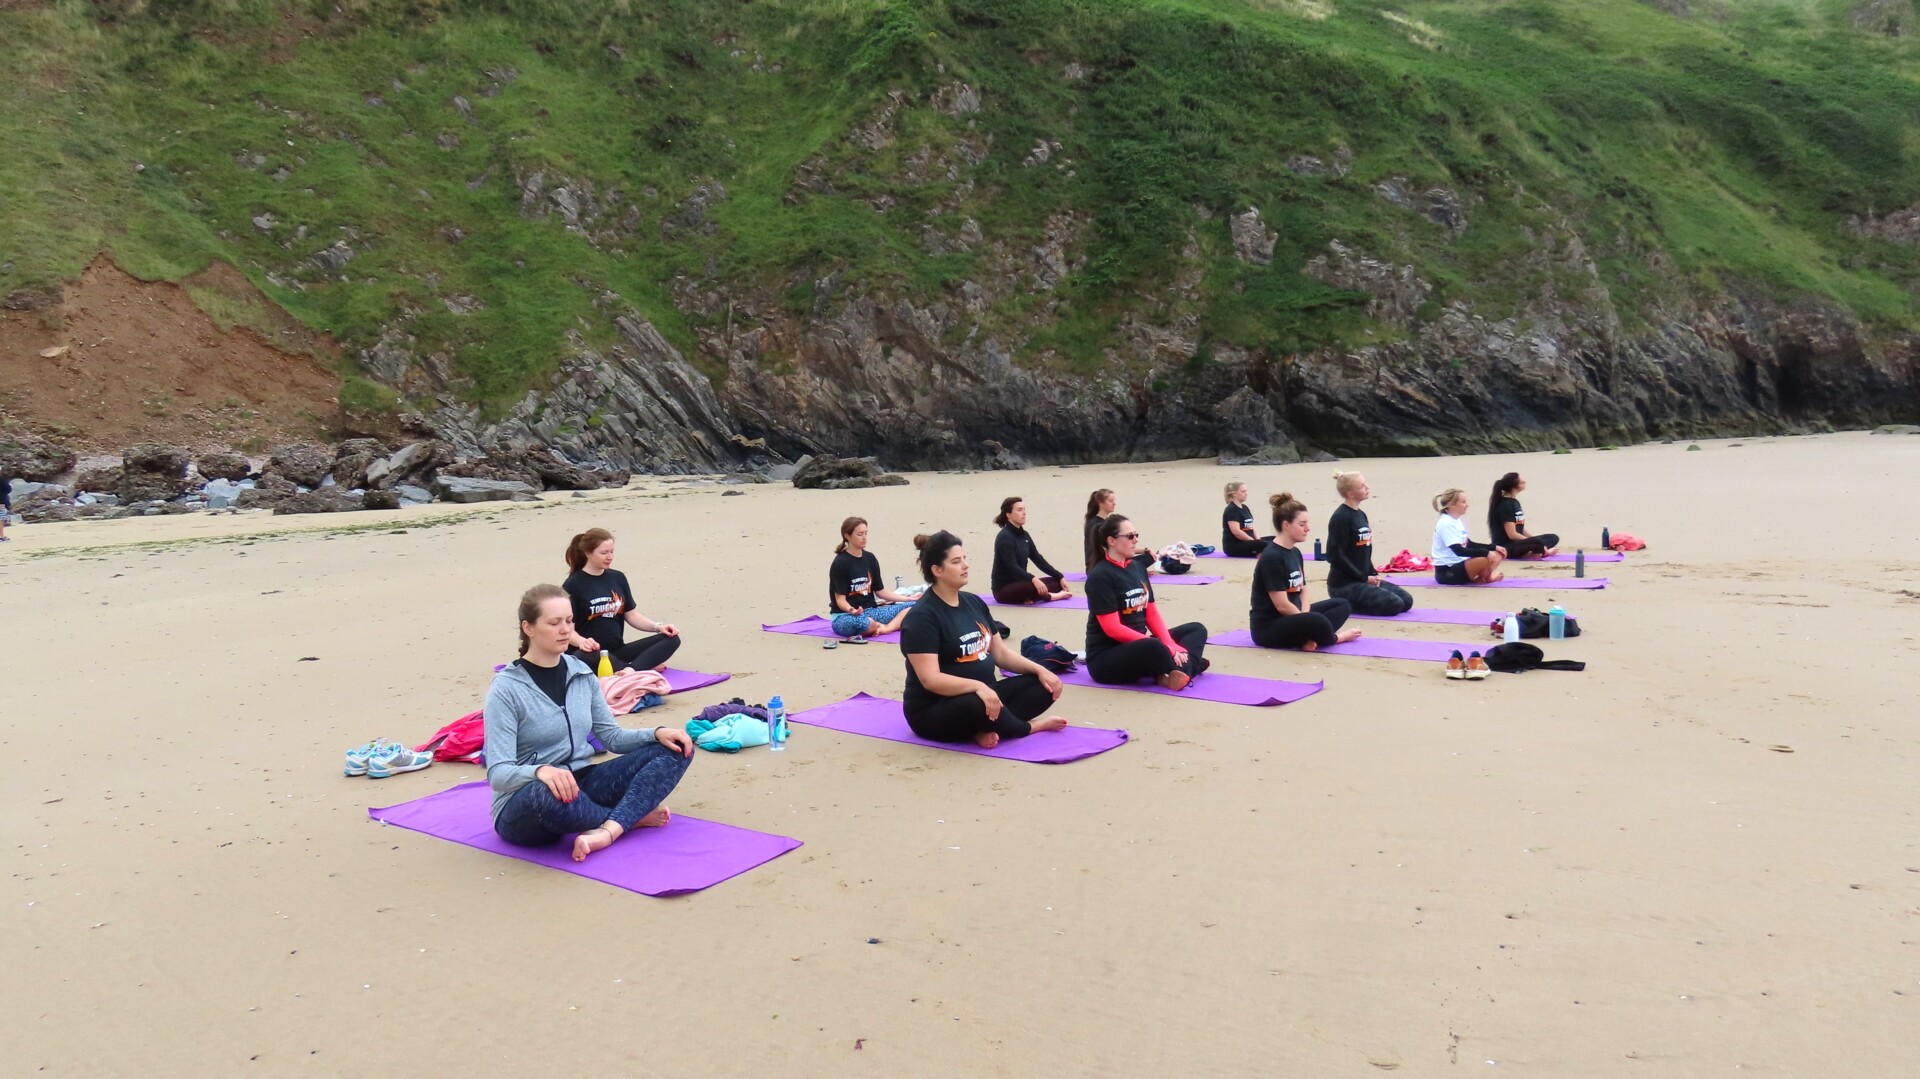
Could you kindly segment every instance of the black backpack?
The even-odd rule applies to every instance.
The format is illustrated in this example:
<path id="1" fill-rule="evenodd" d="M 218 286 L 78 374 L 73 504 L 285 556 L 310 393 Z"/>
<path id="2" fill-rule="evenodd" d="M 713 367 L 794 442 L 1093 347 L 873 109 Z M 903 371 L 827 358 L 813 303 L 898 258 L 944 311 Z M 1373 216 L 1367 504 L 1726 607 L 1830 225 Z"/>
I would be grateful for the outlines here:
<path id="1" fill-rule="evenodd" d="M 1545 660 L 1543 652 L 1538 646 L 1516 642 L 1507 642 L 1489 649 L 1484 656 L 1485 661 L 1492 670 L 1509 673 L 1522 673 L 1533 669 L 1568 671 L 1583 671 L 1586 666 L 1585 662 L 1566 660 Z"/>

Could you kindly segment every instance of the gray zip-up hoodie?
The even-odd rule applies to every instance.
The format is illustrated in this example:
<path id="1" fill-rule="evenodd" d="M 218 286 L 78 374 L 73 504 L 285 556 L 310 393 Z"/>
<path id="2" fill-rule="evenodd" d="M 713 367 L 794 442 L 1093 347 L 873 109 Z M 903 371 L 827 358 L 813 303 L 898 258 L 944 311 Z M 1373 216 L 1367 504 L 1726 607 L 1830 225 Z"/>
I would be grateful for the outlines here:
<path id="1" fill-rule="evenodd" d="M 617 725 L 596 677 L 577 657 L 561 656 L 568 672 L 565 708 L 555 704 L 524 669 L 512 663 L 496 675 L 483 706 L 488 781 L 493 792 L 491 812 L 495 821 L 513 793 L 534 780 L 537 768 L 550 765 L 576 770 L 590 763 L 595 751 L 587 739 L 591 732 L 613 753 L 627 753 L 656 740 L 654 728 L 631 730 Z"/>

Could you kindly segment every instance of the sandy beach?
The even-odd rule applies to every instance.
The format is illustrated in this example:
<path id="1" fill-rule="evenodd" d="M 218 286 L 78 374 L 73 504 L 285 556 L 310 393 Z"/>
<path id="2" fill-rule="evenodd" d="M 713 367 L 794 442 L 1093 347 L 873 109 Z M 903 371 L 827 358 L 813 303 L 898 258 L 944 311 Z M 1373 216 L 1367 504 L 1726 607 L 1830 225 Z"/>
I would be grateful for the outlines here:
<path id="1" fill-rule="evenodd" d="M 1064 766 L 1017 764 L 800 727 L 787 753 L 700 754 L 672 802 L 675 811 L 802 839 L 803 848 L 697 895 L 659 900 L 371 822 L 365 813 L 483 776 L 459 763 L 380 781 L 341 777 L 341 752 L 376 735 L 414 743 L 478 704 L 515 642 L 513 605 L 526 585 L 561 579 L 566 538 L 594 524 L 613 529 L 643 612 L 683 627 L 678 666 L 734 675 L 637 719 L 672 724 L 733 695 L 809 708 L 862 691 L 898 696 L 903 666 L 897 647 L 837 648 L 757 627 L 819 611 L 839 519 L 867 516 L 884 575 L 913 577 L 911 534 L 943 526 L 969 537 L 976 585 L 985 587 L 998 499 L 1025 496 L 1038 545 L 1058 564 L 1075 563 L 1087 492 L 1110 486 L 1150 543 L 1217 540 L 1224 482 L 1302 496 L 1318 531 L 1336 504 L 1328 464 L 1230 470 L 1202 461 L 912 477 L 907 487 L 836 493 L 655 479 L 593 497 L 327 517 L 201 516 L 21 527 L 0 552 L 0 748 L 14 764 L 1 790 L 0 1071 L 23 1075 L 1184 1075 L 1899 1076 L 1920 1073 L 1920 718 L 1920 438 L 1845 434 L 1473 458 L 1346 461 L 1369 476 L 1377 548 L 1426 553 L 1437 489 L 1465 487 L 1477 536 L 1493 477 L 1517 468 L 1531 525 L 1592 549 L 1603 525 L 1648 539 L 1600 592 L 1419 590 L 1421 604 L 1503 610 L 1563 601 L 1587 633 L 1547 649 L 1590 668 L 1448 683 L 1432 663 L 1212 649 L 1215 671 L 1326 682 L 1325 692 L 1279 708 L 1252 708 L 1071 687 L 1059 708 L 1073 722 L 1129 729 L 1128 746 Z M 1224 584 L 1161 591 L 1168 620 L 1245 627 L 1251 562 L 1206 563 Z M 1013 609 L 1005 622 L 1080 647 L 1083 612 Z M 1369 634 L 1494 643 L 1484 628 L 1366 623 Z"/>

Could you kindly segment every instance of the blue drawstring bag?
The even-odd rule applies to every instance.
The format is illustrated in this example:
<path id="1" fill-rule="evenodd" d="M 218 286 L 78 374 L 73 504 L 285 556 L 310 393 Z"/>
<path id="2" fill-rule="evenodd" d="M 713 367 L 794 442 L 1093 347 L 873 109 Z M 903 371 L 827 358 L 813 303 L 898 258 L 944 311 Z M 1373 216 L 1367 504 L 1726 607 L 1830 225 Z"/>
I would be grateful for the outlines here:
<path id="1" fill-rule="evenodd" d="M 1059 644 L 1036 635 L 1029 636 L 1022 641 L 1020 648 L 1022 656 L 1057 674 L 1073 672 L 1077 667 L 1076 654 Z"/>

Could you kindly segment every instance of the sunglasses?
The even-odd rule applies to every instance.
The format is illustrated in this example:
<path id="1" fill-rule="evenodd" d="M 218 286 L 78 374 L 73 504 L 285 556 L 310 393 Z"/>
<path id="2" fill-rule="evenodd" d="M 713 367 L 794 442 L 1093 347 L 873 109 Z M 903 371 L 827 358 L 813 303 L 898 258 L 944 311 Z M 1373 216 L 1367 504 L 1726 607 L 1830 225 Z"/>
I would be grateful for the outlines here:
<path id="1" fill-rule="evenodd" d="M 1134 532 L 1122 533 L 1116 534 L 1116 538 L 1132 541 L 1138 540 L 1141 534 L 1135 530 Z"/>

